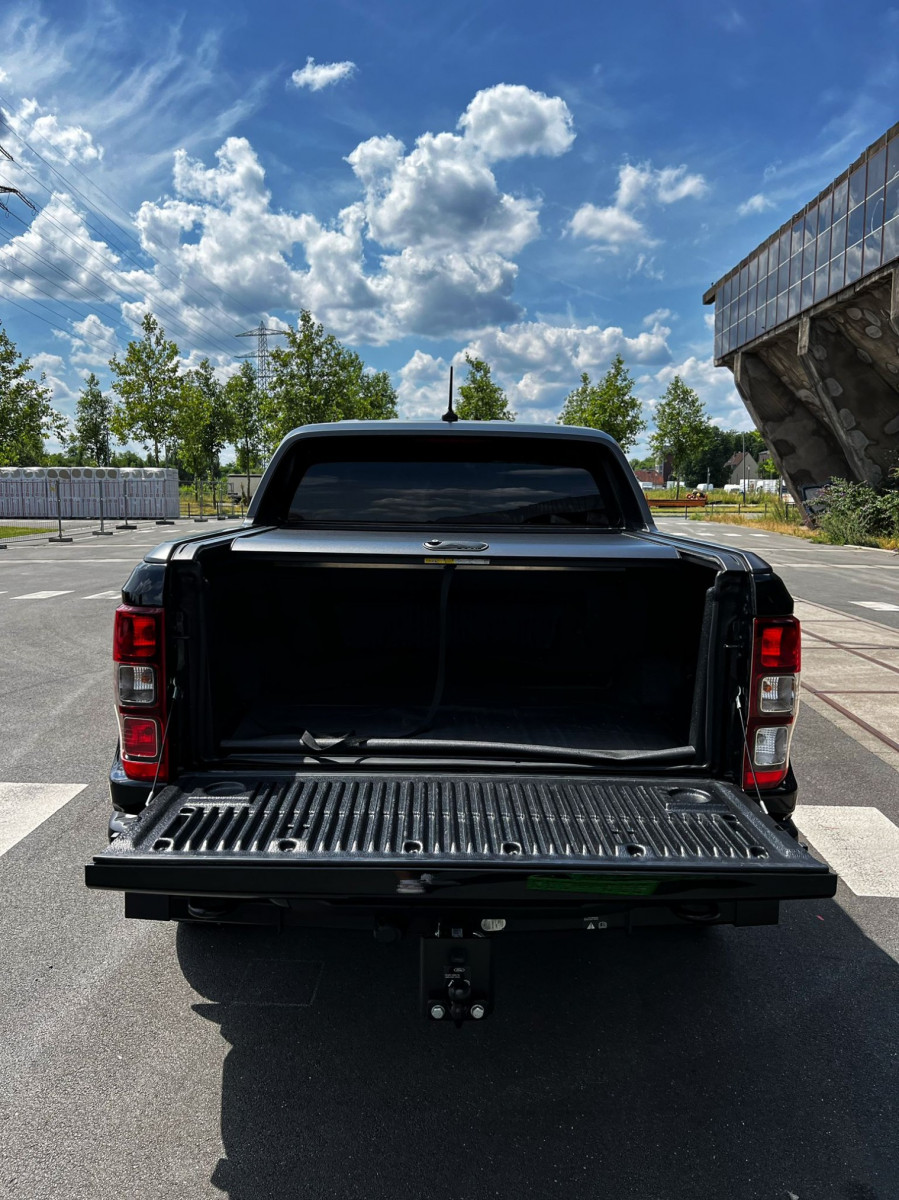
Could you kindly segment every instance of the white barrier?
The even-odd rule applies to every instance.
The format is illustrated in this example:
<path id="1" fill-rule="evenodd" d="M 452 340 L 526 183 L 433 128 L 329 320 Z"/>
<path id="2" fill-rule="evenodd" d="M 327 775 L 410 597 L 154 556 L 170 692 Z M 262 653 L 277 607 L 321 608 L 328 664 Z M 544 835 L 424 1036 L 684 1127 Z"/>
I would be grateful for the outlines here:
<path id="1" fill-rule="evenodd" d="M 41 519 L 99 519 L 101 515 L 108 519 L 171 519 L 180 516 L 180 499 L 177 470 L 169 468 L 101 468 L 79 467 L 24 468 L 4 467 L 0 469 L 0 517 L 29 517 Z"/>

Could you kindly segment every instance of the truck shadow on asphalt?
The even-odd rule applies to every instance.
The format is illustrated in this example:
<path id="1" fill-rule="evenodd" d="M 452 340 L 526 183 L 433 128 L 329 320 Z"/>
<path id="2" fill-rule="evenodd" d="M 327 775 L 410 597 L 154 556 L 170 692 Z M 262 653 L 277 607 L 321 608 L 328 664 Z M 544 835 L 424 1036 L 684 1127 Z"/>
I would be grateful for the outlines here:
<path id="1" fill-rule="evenodd" d="M 496 1013 L 461 1030 L 419 1017 L 417 1010 L 417 940 L 382 947 L 363 934 L 180 927 L 177 940 L 180 965 L 189 984 L 210 1002 L 193 1006 L 230 1043 L 222 1080 L 222 1137 L 227 1157 L 209 1167 L 213 1184 L 233 1200 L 312 1197 L 549 1197 L 633 1200 L 788 1200 L 882 1200 L 899 1195 L 899 1171 L 893 1155 L 897 1110 L 896 1064 L 898 968 L 835 903 L 810 901 L 788 907 L 778 928 L 650 931 L 496 938 Z"/>

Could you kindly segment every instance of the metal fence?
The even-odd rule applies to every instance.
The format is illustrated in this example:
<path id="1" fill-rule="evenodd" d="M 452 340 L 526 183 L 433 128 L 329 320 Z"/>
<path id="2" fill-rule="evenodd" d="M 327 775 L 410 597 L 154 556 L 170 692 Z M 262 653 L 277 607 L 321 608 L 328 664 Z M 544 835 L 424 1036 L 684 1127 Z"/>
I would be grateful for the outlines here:
<path id="1" fill-rule="evenodd" d="M 247 507 L 245 496 L 231 490 L 226 480 L 206 479 L 195 479 L 190 495 L 182 498 L 181 505 L 181 515 L 189 518 L 198 523 L 213 520 L 219 521 L 241 519 L 245 516 Z"/>
<path id="2" fill-rule="evenodd" d="M 177 486 L 173 496 L 169 482 L 163 489 L 151 486 L 135 472 L 129 475 L 110 469 L 105 477 L 102 469 L 96 469 L 86 478 L 81 470 L 50 469 L 40 474 L 22 469 L 0 477 L 0 545 L 7 549 L 12 542 L 43 541 L 61 543 L 71 542 L 76 535 L 89 533 L 98 536 L 111 536 L 115 530 L 135 530 L 137 520 L 163 525 L 173 525 L 180 508 Z"/>

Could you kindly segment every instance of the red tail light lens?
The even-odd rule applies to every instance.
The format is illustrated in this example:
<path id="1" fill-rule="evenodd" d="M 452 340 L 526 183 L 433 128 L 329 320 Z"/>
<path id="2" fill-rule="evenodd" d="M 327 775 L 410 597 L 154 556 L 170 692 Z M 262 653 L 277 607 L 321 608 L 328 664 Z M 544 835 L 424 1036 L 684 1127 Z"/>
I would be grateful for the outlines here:
<path id="1" fill-rule="evenodd" d="M 796 618 L 789 617 L 775 620 L 756 620 L 755 625 L 756 648 L 758 665 L 767 671 L 775 671 L 787 673 L 799 673 L 801 666 L 801 643 L 800 624 Z"/>
<path id="2" fill-rule="evenodd" d="M 114 661 L 119 662 L 131 660 L 156 660 L 161 650 L 161 629 L 162 609 L 154 608 L 138 608 L 122 605 L 116 611 L 115 620 L 113 653 Z"/>
<path id="3" fill-rule="evenodd" d="M 130 757 L 151 758 L 155 759 L 158 755 L 159 743 L 159 731 L 157 722 L 153 719 L 124 716 L 122 723 L 122 747 L 124 754 Z"/>
<path id="4" fill-rule="evenodd" d="M 126 777 L 142 781 L 167 781 L 167 746 L 163 744 L 163 731 L 166 727 L 164 609 L 121 605 L 115 614 L 113 656 L 117 666 L 115 672 L 116 701 L 120 734 L 121 763 Z"/>
<path id="5" fill-rule="evenodd" d="M 744 752 L 743 773 L 743 788 L 749 791 L 777 787 L 786 777 L 789 770 L 789 751 L 798 698 L 801 657 L 801 637 L 799 621 L 793 617 L 755 619 L 747 730 L 747 748 Z"/>

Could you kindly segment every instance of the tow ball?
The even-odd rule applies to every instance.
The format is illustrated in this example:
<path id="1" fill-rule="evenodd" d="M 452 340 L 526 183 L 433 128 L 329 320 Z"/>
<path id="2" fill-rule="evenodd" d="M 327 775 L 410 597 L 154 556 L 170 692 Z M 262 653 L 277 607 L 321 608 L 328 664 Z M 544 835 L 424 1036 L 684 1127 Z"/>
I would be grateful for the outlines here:
<path id="1" fill-rule="evenodd" d="M 420 994 L 423 1015 L 434 1020 L 452 1020 L 458 1028 L 466 1020 L 481 1020 L 491 1012 L 493 991 L 492 950 L 490 939 L 483 936 L 467 936 L 464 928 L 452 928 L 449 936 L 441 936 L 439 928 L 436 935 L 422 937 L 420 959 Z"/>

